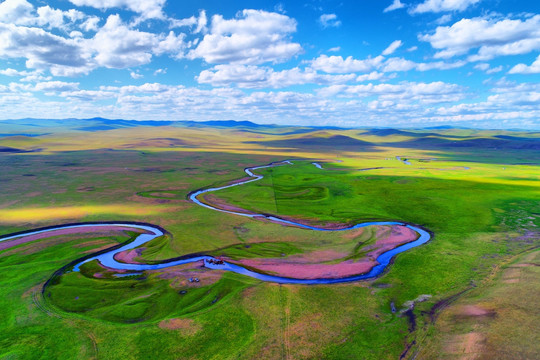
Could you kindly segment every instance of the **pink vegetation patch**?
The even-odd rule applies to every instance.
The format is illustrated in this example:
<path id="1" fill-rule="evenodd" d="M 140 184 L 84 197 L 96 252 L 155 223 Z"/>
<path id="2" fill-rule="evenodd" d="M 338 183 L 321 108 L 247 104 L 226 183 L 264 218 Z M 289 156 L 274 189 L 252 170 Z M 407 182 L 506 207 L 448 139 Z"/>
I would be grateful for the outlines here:
<path id="1" fill-rule="evenodd" d="M 411 229 L 404 226 L 396 225 L 391 226 L 380 226 L 377 232 L 377 242 L 374 244 L 363 249 L 366 250 L 372 250 L 366 255 L 369 257 L 376 258 L 381 254 L 397 247 L 403 244 L 416 240 L 419 235 Z"/>
<path id="2" fill-rule="evenodd" d="M 369 260 L 363 260 L 355 262 L 351 260 L 346 261 L 336 264 L 303 264 L 283 262 L 276 259 L 270 259 L 266 260 L 258 259 L 247 259 L 245 260 L 237 261 L 238 263 L 258 269 L 264 272 L 286 277 L 304 279 L 327 278 L 338 278 L 360 274 L 368 272 L 377 263 Z"/>
<path id="3" fill-rule="evenodd" d="M 475 305 L 464 305 L 459 308 L 458 309 L 457 315 L 460 316 L 478 317 L 493 316 L 495 315 L 495 311 L 483 308 L 483 307 Z"/>
<path id="4" fill-rule="evenodd" d="M 174 281 L 170 285 L 175 289 L 195 288 L 212 284 L 218 281 L 223 276 L 223 271 L 217 270 L 211 270 L 205 267 L 204 268 L 203 260 L 191 263 L 185 264 L 163 269 L 149 271 L 152 273 L 160 273 L 159 277 L 165 279 L 171 279 Z M 188 280 L 191 278 L 199 280 L 193 282 Z"/>
<path id="5" fill-rule="evenodd" d="M 326 264 L 322 262 L 334 261 L 345 258 L 348 254 L 331 250 L 317 251 L 292 256 L 285 258 L 257 259 L 244 259 L 236 261 L 229 261 L 257 269 L 264 272 L 286 277 L 306 279 L 323 278 L 338 278 L 357 275 L 366 273 L 379 263 L 375 260 L 380 254 L 417 239 L 419 234 L 404 226 L 394 225 L 396 226 L 377 226 L 377 241 L 373 244 L 366 247 L 363 250 L 369 251 L 366 256 L 358 260 L 346 260 L 332 264 Z M 359 230 L 354 230 L 357 234 Z"/>
<path id="6" fill-rule="evenodd" d="M 133 259 L 137 258 L 136 257 L 140 256 L 142 252 L 145 249 L 142 248 L 138 249 L 133 249 L 120 252 L 114 255 L 114 259 L 117 261 L 124 263 L 131 264 L 139 264 L 141 263 Z"/>
<path id="7" fill-rule="evenodd" d="M 224 210 L 236 212 L 249 214 L 253 214 L 253 212 L 248 211 L 248 210 L 233 206 L 228 204 L 224 201 L 211 194 L 207 194 L 202 196 L 203 200 L 208 204 L 217 208 Z"/>
<path id="8" fill-rule="evenodd" d="M 128 227 L 121 227 L 112 225 L 110 226 L 93 226 L 74 228 L 70 228 L 54 230 L 32 235 L 22 235 L 15 239 L 3 242 L 0 242 L 0 251 L 5 249 L 32 241 L 57 236 L 73 234 L 78 234 L 85 233 L 83 234 L 94 233 L 98 234 L 105 233 L 116 232 L 121 231 L 125 231 L 146 232 L 140 229 Z"/>

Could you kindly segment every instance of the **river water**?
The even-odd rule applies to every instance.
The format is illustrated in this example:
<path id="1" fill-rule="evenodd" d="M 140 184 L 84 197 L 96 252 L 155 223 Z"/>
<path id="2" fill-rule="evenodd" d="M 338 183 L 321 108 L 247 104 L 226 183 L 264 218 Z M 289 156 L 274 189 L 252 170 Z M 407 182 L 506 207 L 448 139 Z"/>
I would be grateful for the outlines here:
<path id="1" fill-rule="evenodd" d="M 79 271 L 81 265 L 90 261 L 97 260 L 103 265 L 112 269 L 134 271 L 156 270 L 199 261 L 204 261 L 206 267 L 212 269 L 227 270 L 264 281 L 285 284 L 330 284 L 348 282 L 374 278 L 382 274 L 393 258 L 398 254 L 423 244 L 430 240 L 429 232 L 419 227 L 407 223 L 387 221 L 383 222 L 366 222 L 357 224 L 347 228 L 337 229 L 328 229 L 311 226 L 269 215 L 238 212 L 220 209 L 202 202 L 197 198 L 203 194 L 242 185 L 262 179 L 262 175 L 253 174 L 254 170 L 283 165 L 293 165 L 289 160 L 245 169 L 246 174 L 251 178 L 244 181 L 220 187 L 201 189 L 190 194 L 189 199 L 199 205 L 217 211 L 252 218 L 263 217 L 273 222 L 288 226 L 293 226 L 315 231 L 345 231 L 373 225 L 398 225 L 405 226 L 420 234 L 416 240 L 400 246 L 386 252 L 377 257 L 378 264 L 371 269 L 368 273 L 340 278 L 301 279 L 281 277 L 255 272 L 238 265 L 226 262 L 222 264 L 213 264 L 208 260 L 218 260 L 210 256 L 196 256 L 154 264 L 130 264 L 119 262 L 114 259 L 115 254 L 138 247 L 164 234 L 162 230 L 149 224 L 117 223 L 101 223 L 66 225 L 1 237 L 0 242 L 26 236 L 43 233 L 55 230 L 74 228 L 97 227 L 109 227 L 114 226 L 140 229 L 146 232 L 137 236 L 134 241 L 119 248 L 84 260 L 74 266 L 73 271 Z"/>

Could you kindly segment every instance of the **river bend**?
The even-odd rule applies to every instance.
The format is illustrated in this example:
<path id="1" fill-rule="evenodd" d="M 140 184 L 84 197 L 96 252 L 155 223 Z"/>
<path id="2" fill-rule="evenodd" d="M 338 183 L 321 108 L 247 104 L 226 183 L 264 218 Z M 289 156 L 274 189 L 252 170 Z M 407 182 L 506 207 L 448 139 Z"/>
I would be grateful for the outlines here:
<path id="1" fill-rule="evenodd" d="M 329 229 L 312 226 L 280 218 L 273 215 L 245 213 L 221 209 L 200 201 L 198 197 L 203 194 L 241 185 L 260 180 L 264 177 L 252 172 L 256 170 L 275 166 L 292 165 L 292 161 L 284 161 L 267 164 L 269 165 L 246 168 L 245 172 L 250 179 L 223 186 L 198 190 L 189 194 L 189 199 L 196 204 L 212 210 L 252 218 L 263 218 L 287 226 L 293 226 L 316 231 L 345 231 L 373 225 L 399 225 L 407 227 L 420 235 L 417 239 L 380 254 L 376 259 L 378 263 L 368 273 L 338 278 L 300 279 L 277 276 L 255 272 L 239 265 L 227 262 L 218 265 L 207 261 L 216 258 L 209 256 L 198 256 L 188 257 L 178 260 L 167 261 L 157 264 L 130 264 L 117 261 L 114 256 L 118 253 L 138 247 L 164 234 L 160 228 L 149 224 L 127 223 L 89 223 L 54 226 L 43 229 L 2 236 L 0 241 L 12 240 L 20 237 L 34 235 L 62 229 L 106 227 L 117 226 L 144 230 L 146 232 L 139 235 L 131 242 L 115 249 L 88 258 L 75 264 L 72 271 L 79 271 L 81 265 L 90 261 L 97 260 L 104 266 L 112 269 L 134 271 L 156 270 L 199 261 L 204 261 L 206 268 L 230 271 L 264 281 L 285 284 L 329 284 L 349 282 L 370 279 L 379 276 L 391 262 L 392 258 L 398 254 L 423 244 L 430 240 L 431 236 L 429 232 L 420 227 L 402 222 L 385 221 L 381 222 L 366 222 L 340 229 Z"/>

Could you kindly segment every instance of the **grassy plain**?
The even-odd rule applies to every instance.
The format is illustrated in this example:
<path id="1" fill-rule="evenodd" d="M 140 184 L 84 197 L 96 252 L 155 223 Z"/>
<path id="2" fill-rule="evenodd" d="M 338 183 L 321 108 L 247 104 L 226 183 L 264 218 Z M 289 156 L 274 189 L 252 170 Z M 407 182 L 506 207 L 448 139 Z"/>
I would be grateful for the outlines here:
<path id="1" fill-rule="evenodd" d="M 454 303 L 437 319 L 435 327 L 428 332 L 420 349 L 417 357 L 422 359 L 462 357 L 488 359 L 500 358 L 517 359 L 534 359 L 540 357 L 540 350 L 537 345 L 540 332 L 540 324 L 537 316 L 530 316 L 538 313 L 540 302 L 538 295 L 538 286 L 540 259 L 540 251 L 535 251 L 517 256 L 499 268 L 481 284 Z"/>
<path id="2" fill-rule="evenodd" d="M 489 290 L 484 284 L 492 279 L 495 270 L 521 253 L 526 254 L 539 245 L 540 207 L 539 134 L 510 132 L 477 132 L 466 130 L 419 131 L 216 128 L 165 127 L 134 127 L 91 132 L 71 129 L 34 137 L 10 136 L 0 138 L 0 147 L 34 152 L 0 152 L 0 234 L 75 221 L 143 221 L 166 228 L 171 234 L 145 245 L 139 260 L 156 261 L 196 252 L 227 255 L 233 258 L 274 257 L 326 249 L 355 252 L 361 239 L 342 233 L 318 233 L 216 212 L 187 202 L 187 193 L 202 187 L 221 185 L 244 176 L 243 168 L 285 159 L 297 159 L 294 165 L 261 170 L 264 180 L 214 193 L 222 201 L 246 209 L 297 218 L 314 223 L 355 223 L 368 220 L 400 220 L 425 226 L 436 234 L 430 243 L 398 256 L 386 275 L 372 281 L 329 286 L 279 286 L 233 274 L 206 270 L 197 266 L 145 272 L 141 275 L 120 278 L 91 262 L 79 273 L 68 273 L 56 279 L 41 296 L 42 284 L 58 269 L 94 249 L 129 240 L 129 234 L 42 240 L 0 252 L 3 312 L 0 321 L 0 358 L 38 358 L 167 359 L 336 358 L 391 359 L 423 353 L 428 359 L 449 341 L 444 337 L 460 334 L 470 319 L 452 316 L 452 308 L 441 307 L 459 294 L 490 298 L 498 314 L 518 315 L 502 299 L 513 290 Z M 482 333 L 489 339 L 517 336 L 527 328 L 517 325 L 511 333 L 506 325 L 492 325 Z M 530 294 L 538 289 L 537 272 L 519 280 Z M 530 301 L 526 314 L 538 320 L 538 308 Z M 196 285 L 186 280 L 195 273 L 202 281 Z M 524 356 L 539 349 L 522 347 Z M 325 170 L 316 168 L 311 161 L 320 162 Z M 362 238 L 366 247 L 375 239 Z M 520 353 L 520 346 L 513 347 L 512 354 Z M 411 166 L 395 157 L 407 158 Z M 390 311 L 393 302 L 398 312 Z"/>

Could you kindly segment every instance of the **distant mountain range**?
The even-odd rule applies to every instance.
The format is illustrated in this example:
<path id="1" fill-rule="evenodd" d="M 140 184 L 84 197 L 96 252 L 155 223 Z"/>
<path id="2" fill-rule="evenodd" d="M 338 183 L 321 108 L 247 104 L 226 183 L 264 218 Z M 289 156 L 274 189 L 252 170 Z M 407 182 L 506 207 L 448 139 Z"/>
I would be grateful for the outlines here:
<path id="1" fill-rule="evenodd" d="M 13 120 L 1 120 L 0 124 L 5 123 L 11 124 L 28 125 L 48 126 L 52 125 L 56 126 L 60 123 L 74 125 L 76 124 L 87 125 L 91 123 L 96 124 L 101 124 L 105 126 L 118 127 L 152 126 L 168 126 L 181 124 L 185 126 L 201 126 L 224 127 L 247 127 L 254 128 L 272 126 L 276 125 L 262 125 L 247 121 L 224 120 L 202 121 L 183 121 L 147 120 L 108 119 L 99 117 L 93 117 L 95 118 L 81 119 L 72 118 L 60 119 L 48 119 L 28 118 Z"/>
<path id="2" fill-rule="evenodd" d="M 416 128 L 364 127 L 352 128 L 332 126 L 302 126 L 267 124 L 258 124 L 250 121 L 224 120 L 195 121 L 189 120 L 140 120 L 110 119 L 99 117 L 84 119 L 71 118 L 61 119 L 45 119 L 31 118 L 0 120 L 0 136 L 8 134 L 12 137 L 17 131 L 19 135 L 32 136 L 40 135 L 48 128 L 66 131 L 72 130 L 79 131 L 100 131 L 143 126 L 152 126 L 196 127 L 234 128 L 239 130 L 256 132 L 268 130 L 284 129 L 279 133 L 296 133 L 314 130 L 340 130 L 353 129 L 364 130 L 375 136 L 402 135 L 411 135 L 410 130 L 432 130 L 436 131 L 453 130 L 476 130 L 472 128 L 446 125 Z M 41 127 L 41 133 L 35 132 Z"/>
<path id="3" fill-rule="evenodd" d="M 237 128 L 244 130 L 271 129 L 280 127 L 276 125 L 262 125 L 247 121 L 237 121 L 231 120 L 217 121 L 205 121 L 201 122 L 193 121 L 179 121 L 145 120 L 141 121 L 137 120 L 109 119 L 98 117 L 85 119 L 67 118 L 69 119 L 41 119 L 29 118 L 13 120 L 4 120 L 0 121 L 0 137 L 17 135 L 26 136 L 38 136 L 50 132 L 65 131 L 102 131 L 143 126 L 152 127 L 163 126 L 186 127 L 193 127 Z"/>
<path id="4" fill-rule="evenodd" d="M 163 127 L 166 134 L 167 128 L 186 129 L 200 129 L 204 133 L 205 129 L 222 129 L 232 136 L 252 134 L 246 140 L 246 144 L 256 144 L 266 147 L 303 150 L 322 149 L 339 152 L 349 149 L 368 151 L 380 151 L 381 147 L 389 148 L 443 150 L 457 152 L 465 152 L 491 150 L 513 150 L 540 151 L 540 132 L 515 132 L 499 130 L 479 130 L 441 126 L 418 129 L 366 128 L 349 129 L 333 127 L 309 127 L 257 124 L 250 121 L 220 120 L 202 121 L 141 121 L 95 117 L 88 119 L 25 119 L 0 121 L 0 139 L 9 139 L 21 142 L 21 148 L 12 146 L 7 142 L 0 146 L 0 153 L 40 152 L 39 144 L 33 147 L 23 146 L 32 137 L 54 134 L 81 134 L 81 132 L 99 132 L 142 127 Z M 197 146 L 186 139 L 172 139 L 164 137 L 147 139 L 145 146 L 152 143 L 162 146 Z M 263 135 L 273 135 L 268 138 Z"/>

